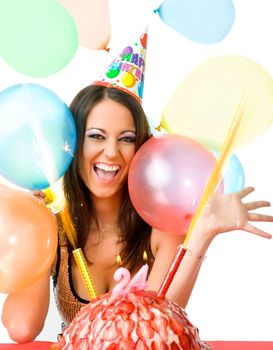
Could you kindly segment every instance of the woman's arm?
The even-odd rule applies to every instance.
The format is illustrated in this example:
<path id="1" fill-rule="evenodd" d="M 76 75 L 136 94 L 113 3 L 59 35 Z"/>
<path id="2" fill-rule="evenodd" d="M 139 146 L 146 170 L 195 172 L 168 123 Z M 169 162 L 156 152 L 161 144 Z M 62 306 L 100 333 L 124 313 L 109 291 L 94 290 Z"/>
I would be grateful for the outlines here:
<path id="1" fill-rule="evenodd" d="M 3 324 L 7 329 L 9 335 L 12 340 L 19 343 L 24 343 L 33 341 L 39 334 L 42 331 L 48 310 L 50 297 L 50 271 L 48 271 L 37 281 L 29 287 L 19 292 L 10 294 L 7 297 L 4 304 L 2 312 L 2 320 Z"/>
<path id="2" fill-rule="evenodd" d="M 208 248 L 215 237 L 221 233 L 234 230 L 243 230 L 260 236 L 266 238 L 271 238 L 271 235 L 253 226 L 249 221 L 273 222 L 273 217 L 270 215 L 265 215 L 251 212 L 252 210 L 270 206 L 270 203 L 266 201 L 256 201 L 243 204 L 242 199 L 255 190 L 252 188 L 247 188 L 242 191 L 235 194 L 227 195 L 223 195 L 215 194 L 204 210 L 192 233 L 187 245 L 187 251 L 170 286 L 166 296 L 179 304 L 183 307 L 186 307 L 195 283 L 204 257 Z M 153 267 L 148 280 L 149 289 L 158 291 L 172 261 L 177 251 L 177 247 L 181 242 L 182 238 L 164 233 L 157 230 L 153 230 L 151 244 L 155 260 Z"/>
<path id="3" fill-rule="evenodd" d="M 195 283 L 204 257 L 209 244 L 210 243 L 200 242 L 188 249 L 170 286 L 166 295 L 167 298 L 176 302 L 184 308 L 185 308 L 189 299 Z M 157 246 L 157 251 L 153 253 L 155 257 L 155 261 L 148 280 L 148 289 L 158 291 L 177 252 L 178 246 L 182 243 L 181 238 L 176 236 L 167 234 L 161 231 L 153 230 L 152 237 L 152 246 Z"/>

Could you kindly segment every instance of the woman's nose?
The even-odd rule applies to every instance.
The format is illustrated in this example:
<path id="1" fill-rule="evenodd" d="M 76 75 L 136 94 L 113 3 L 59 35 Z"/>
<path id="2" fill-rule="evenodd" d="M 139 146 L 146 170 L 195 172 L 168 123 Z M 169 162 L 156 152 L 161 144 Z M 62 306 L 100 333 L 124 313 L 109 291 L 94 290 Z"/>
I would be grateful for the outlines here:
<path id="1" fill-rule="evenodd" d="M 117 156 L 117 155 L 119 151 L 119 149 L 117 141 L 113 140 L 114 141 L 110 140 L 106 143 L 105 150 L 105 155 L 110 158 L 112 158 L 116 156 Z"/>

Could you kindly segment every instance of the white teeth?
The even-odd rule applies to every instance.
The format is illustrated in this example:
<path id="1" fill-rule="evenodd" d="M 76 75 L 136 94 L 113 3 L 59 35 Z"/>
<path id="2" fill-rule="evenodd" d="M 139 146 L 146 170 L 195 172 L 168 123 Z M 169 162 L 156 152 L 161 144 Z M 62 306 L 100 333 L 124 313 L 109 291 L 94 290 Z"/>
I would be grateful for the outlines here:
<path id="1" fill-rule="evenodd" d="M 103 163 L 96 163 L 95 166 L 100 169 L 106 171 L 115 171 L 119 170 L 120 166 L 119 168 L 119 165 L 110 165 Z"/>

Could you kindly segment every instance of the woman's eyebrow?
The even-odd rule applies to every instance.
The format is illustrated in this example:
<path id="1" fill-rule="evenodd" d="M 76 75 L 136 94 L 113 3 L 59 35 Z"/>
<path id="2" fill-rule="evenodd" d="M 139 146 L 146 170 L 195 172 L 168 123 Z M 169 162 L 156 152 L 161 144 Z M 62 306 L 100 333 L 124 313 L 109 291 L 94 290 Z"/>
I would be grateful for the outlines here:
<path id="1" fill-rule="evenodd" d="M 128 132 L 136 134 L 136 131 L 131 129 L 126 130 L 121 131 L 120 135 L 121 134 L 126 133 Z"/>
<path id="2" fill-rule="evenodd" d="M 107 132 L 103 129 L 94 127 L 89 127 L 91 128 L 87 128 L 86 131 L 86 132 L 91 131 L 99 131 L 104 133 Z"/>

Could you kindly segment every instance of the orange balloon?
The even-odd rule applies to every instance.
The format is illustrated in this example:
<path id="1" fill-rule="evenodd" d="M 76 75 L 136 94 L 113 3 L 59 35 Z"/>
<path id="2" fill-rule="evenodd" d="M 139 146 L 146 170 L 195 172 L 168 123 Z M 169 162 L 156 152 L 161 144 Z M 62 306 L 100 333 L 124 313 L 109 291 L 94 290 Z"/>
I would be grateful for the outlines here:
<path id="1" fill-rule="evenodd" d="M 108 0 L 62 0 L 58 1 L 66 8 L 73 18 L 77 26 L 79 40 L 79 44 L 90 49 L 105 49 L 109 43 L 111 31 L 110 18 L 110 14 Z"/>
<path id="2" fill-rule="evenodd" d="M 0 186 L 0 292 L 6 293 L 17 292 L 31 285 L 43 275 L 50 267 L 56 254 L 57 242 L 57 233 L 58 229 L 56 220 L 53 215 L 42 202 L 38 201 L 32 194 L 25 192 Z"/>

